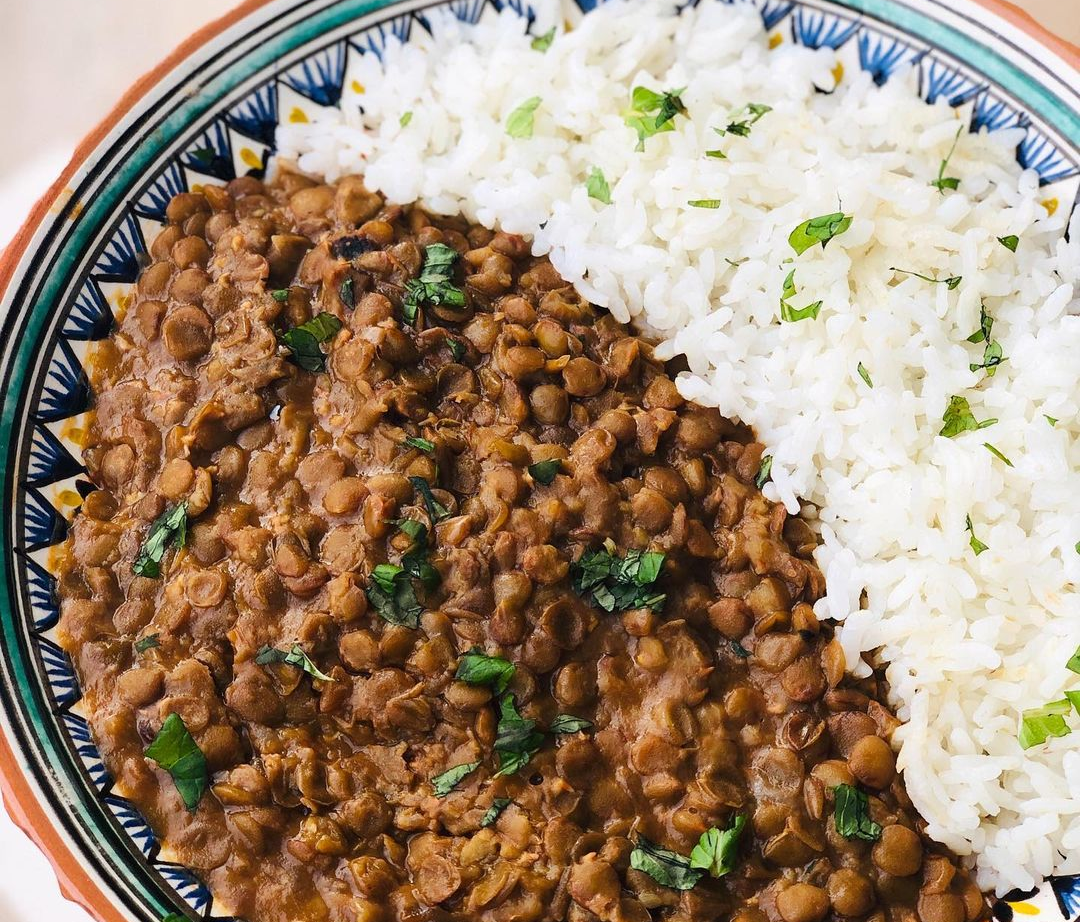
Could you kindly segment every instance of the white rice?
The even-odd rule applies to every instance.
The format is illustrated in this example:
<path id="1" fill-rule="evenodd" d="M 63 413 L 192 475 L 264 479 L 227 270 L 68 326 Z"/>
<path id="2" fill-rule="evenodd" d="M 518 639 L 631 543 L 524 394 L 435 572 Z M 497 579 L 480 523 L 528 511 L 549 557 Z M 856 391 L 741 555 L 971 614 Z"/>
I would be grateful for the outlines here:
<path id="1" fill-rule="evenodd" d="M 941 194 L 929 185 L 968 111 L 926 105 L 903 74 L 879 88 L 851 64 L 836 87 L 834 51 L 770 45 L 754 8 L 707 1 L 677 17 L 655 0 L 608 3 L 556 38 L 546 54 L 532 49 L 515 14 L 490 15 L 473 29 L 434 14 L 434 35 L 387 48 L 383 68 L 373 54 L 351 62 L 343 108 L 279 129 L 279 148 L 306 170 L 331 177 L 358 172 L 395 202 L 413 202 L 527 235 L 588 298 L 666 338 L 663 355 L 685 354 L 692 371 L 678 381 L 682 393 L 753 425 L 774 456 L 770 497 L 817 515 L 824 543 L 816 555 L 829 584 L 818 613 L 838 620 L 850 664 L 872 649 L 884 663 L 904 725 L 897 735 L 907 787 L 932 836 L 963 854 L 977 855 L 980 884 L 999 890 L 1033 887 L 1046 874 L 1080 872 L 1080 731 L 1024 752 L 1017 743 L 1019 712 L 1055 700 L 1079 682 L 1064 664 L 1080 642 L 1080 453 L 1076 365 L 1080 351 L 1080 220 L 1065 242 L 1067 203 L 1049 215 L 1036 176 L 1015 163 L 1016 131 L 962 135 L 947 174 L 961 178 L 959 191 Z M 839 209 L 855 218 L 848 232 L 796 259 L 797 305 L 824 300 L 817 320 L 778 322 L 789 232 L 805 219 Z M 683 86 L 688 114 L 638 152 L 622 117 L 635 84 L 659 90 Z M 970 368 L 984 348 L 965 341 L 978 325 L 984 301 L 1007 359 L 992 379 Z M 977 419 L 999 420 L 984 430 L 941 438 L 942 416 L 951 395 L 966 396 Z M 532 139 L 509 138 L 503 126 L 510 111 L 533 95 L 542 97 Z M 712 132 L 749 101 L 774 107 L 744 138 Z M 589 199 L 583 183 L 594 165 L 611 181 L 612 205 Z M 889 271 L 894 266 L 964 280 L 956 291 Z M 967 515 L 988 550 L 976 557 L 964 527 Z M 542 3 L 536 35 L 560 18 Z M 721 199 L 715 211 L 687 206 L 691 199 Z M 1021 238 L 1015 255 L 995 239 L 1011 233 Z M 989 441 L 1013 462 L 1010 468 L 983 446 Z M 860 361 L 873 379 L 872 390 L 856 374 Z M 710 148 L 723 148 L 728 160 L 703 157 Z"/>

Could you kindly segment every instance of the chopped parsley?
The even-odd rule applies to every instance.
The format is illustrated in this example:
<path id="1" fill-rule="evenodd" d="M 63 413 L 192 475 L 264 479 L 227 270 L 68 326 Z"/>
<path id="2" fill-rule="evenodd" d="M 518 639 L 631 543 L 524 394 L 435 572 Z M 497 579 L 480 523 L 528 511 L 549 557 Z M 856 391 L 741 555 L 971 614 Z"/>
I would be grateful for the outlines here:
<path id="1" fill-rule="evenodd" d="M 206 759 L 178 713 L 174 712 L 167 716 L 155 738 L 145 750 L 145 756 L 155 762 L 171 776 L 176 787 L 188 810 L 194 811 L 207 787 L 209 779 Z"/>
<path id="2" fill-rule="evenodd" d="M 526 100 L 511 112 L 506 121 L 506 134 L 512 138 L 521 139 L 527 139 L 533 137 L 535 112 L 542 103 L 542 98 L 537 95 Z"/>
<path id="3" fill-rule="evenodd" d="M 873 389 L 874 385 L 869 373 L 863 364 L 860 361 L 857 366 L 857 371 L 861 379 L 866 383 L 869 388 Z"/>
<path id="4" fill-rule="evenodd" d="M 940 279 L 916 272 L 897 268 L 898 267 L 890 267 L 892 271 L 913 276 L 922 280 L 935 284 L 945 284 L 950 292 L 954 290 L 962 283 L 962 276 L 949 277 L 944 279 Z"/>
<path id="5" fill-rule="evenodd" d="M 451 355 L 455 362 L 460 362 L 466 351 L 466 345 L 460 340 L 451 338 L 446 341 L 451 354 Z"/>
<path id="6" fill-rule="evenodd" d="M 952 396 L 943 417 L 944 425 L 939 434 L 945 437 L 952 438 L 966 431 L 975 431 L 996 424 L 997 418 L 988 419 L 981 422 L 977 421 L 966 398 L 959 396 Z"/>
<path id="7" fill-rule="evenodd" d="M 968 342 L 976 344 L 981 342 L 985 343 L 982 363 L 969 363 L 969 370 L 975 371 L 981 368 L 986 370 L 988 377 L 992 377 L 996 374 L 997 366 L 1006 361 L 999 341 L 993 340 L 991 336 L 994 320 L 989 314 L 984 303 L 980 309 L 980 328 L 967 338 Z"/>
<path id="8" fill-rule="evenodd" d="M 256 665 L 264 665 L 282 663 L 298 668 L 312 677 L 321 681 L 334 682 L 333 678 L 321 672 L 304 651 L 298 644 L 293 644 L 291 648 L 287 650 L 278 649 L 267 645 L 262 647 L 258 652 L 255 658 Z"/>
<path id="9" fill-rule="evenodd" d="M 551 46 L 554 40 L 557 28 L 553 27 L 545 33 L 532 39 L 531 44 L 531 48 L 542 53 L 547 51 Z"/>
<path id="10" fill-rule="evenodd" d="M 574 588 L 581 594 L 592 599 L 597 606 L 608 612 L 644 608 L 660 611 L 667 595 L 655 591 L 654 584 L 660 573 L 665 557 L 664 553 L 629 550 L 621 560 L 617 555 L 614 543 L 609 539 L 602 550 L 587 550 L 570 568 Z"/>
<path id="11" fill-rule="evenodd" d="M 495 798 L 492 803 L 491 807 L 485 812 L 480 824 L 481 828 L 486 828 L 494 824 L 500 815 L 512 802 L 510 798 Z"/>
<path id="12" fill-rule="evenodd" d="M 515 665 L 502 657 L 485 655 L 479 648 L 474 647 L 460 658 L 455 674 L 456 678 L 469 684 L 490 687 L 496 695 L 501 695 L 506 691 L 515 673 Z"/>
<path id="13" fill-rule="evenodd" d="M 1019 241 L 1019 237 L 1016 235 L 1008 235 L 1006 236 L 997 238 L 999 243 L 1006 248 L 1015 253 L 1017 249 Z"/>
<path id="14" fill-rule="evenodd" d="M 593 726 L 592 722 L 586 719 L 567 714 L 559 714 L 553 720 L 548 729 L 551 734 L 570 734 L 590 730 Z"/>
<path id="15" fill-rule="evenodd" d="M 339 298 L 344 306 L 350 309 L 355 308 L 355 299 L 354 280 L 351 276 L 343 279 L 339 286 Z"/>
<path id="16" fill-rule="evenodd" d="M 988 549 L 987 545 L 978 539 L 975 535 L 972 520 L 969 513 L 965 518 L 965 530 L 970 534 L 970 545 L 976 556 L 976 557 Z"/>
<path id="17" fill-rule="evenodd" d="M 722 136 L 729 134 L 744 138 L 750 134 L 752 126 L 766 114 L 772 111 L 772 107 L 763 104 L 749 103 L 731 116 L 732 120 L 724 129 L 713 129 L 716 133 Z M 738 120 L 734 118 L 744 112 L 749 113 L 749 117 Z"/>
<path id="18" fill-rule="evenodd" d="M 714 159 L 727 159 L 727 155 L 721 149 L 711 149 L 705 151 L 705 156 Z"/>
<path id="19" fill-rule="evenodd" d="M 453 268 L 459 257 L 457 251 L 441 242 L 426 247 L 423 264 L 418 278 L 409 280 L 406 285 L 403 303 L 403 317 L 410 324 L 415 322 L 420 305 L 424 303 L 457 308 L 464 307 L 466 303 L 464 291 L 452 284 Z"/>
<path id="20" fill-rule="evenodd" d="M 604 204 L 611 204 L 611 196 L 609 184 L 600 168 L 594 166 L 586 181 L 586 190 L 589 197 L 598 201 Z"/>
<path id="21" fill-rule="evenodd" d="M 407 127 L 410 123 L 413 117 L 413 112 L 410 110 L 403 113 L 399 120 L 399 125 L 403 128 Z"/>
<path id="22" fill-rule="evenodd" d="M 429 562 L 427 545 L 428 537 L 428 529 L 422 522 L 407 518 L 392 521 L 400 531 L 411 539 L 412 543 L 409 549 L 402 557 L 400 562 L 403 569 L 412 577 L 419 579 L 423 586 L 430 590 L 435 588 L 441 583 L 441 573 Z"/>
<path id="23" fill-rule="evenodd" d="M 343 328 L 339 319 L 330 313 L 323 312 L 318 314 L 310 320 L 281 334 L 280 340 L 291 352 L 293 362 L 304 370 L 317 373 L 326 370 L 326 357 L 320 348 L 321 344 L 330 340 Z"/>
<path id="24" fill-rule="evenodd" d="M 372 571 L 366 593 L 369 602 L 379 615 L 389 623 L 415 629 L 419 626 L 419 621 L 423 608 L 417 600 L 410 577 L 403 567 L 391 564 L 380 564 Z"/>
<path id="25" fill-rule="evenodd" d="M 834 820 L 837 833 L 848 839 L 860 839 L 866 841 L 876 841 L 882 833 L 882 827 L 871 818 L 869 810 L 869 801 L 867 795 L 853 786 L 841 783 L 834 788 L 835 807 Z"/>
<path id="26" fill-rule="evenodd" d="M 415 491 L 419 493 L 424 501 L 425 507 L 433 524 L 437 523 L 450 515 L 449 510 L 435 499 L 430 485 L 425 478 L 418 476 L 410 476 L 409 480 Z"/>
<path id="27" fill-rule="evenodd" d="M 435 444 L 429 440 L 421 437 L 408 436 L 403 440 L 403 444 L 409 447 L 417 449 L 428 454 L 433 454 L 435 450 Z"/>
<path id="28" fill-rule="evenodd" d="M 536 721 L 522 717 L 518 711 L 513 696 L 509 694 L 502 696 L 494 746 L 499 765 L 498 775 L 507 775 L 515 773 L 527 764 L 539 750 L 543 744 L 545 737 L 543 733 L 536 728 Z"/>
<path id="29" fill-rule="evenodd" d="M 625 124 L 637 132 L 638 142 L 635 150 L 643 151 L 647 139 L 657 134 L 674 130 L 674 120 L 677 115 L 686 115 L 686 109 L 681 99 L 681 93 L 685 91 L 685 87 L 658 93 L 641 85 L 633 88 L 631 99 L 631 107 L 624 115 Z"/>
<path id="30" fill-rule="evenodd" d="M 734 817 L 730 826 L 723 830 L 713 827 L 703 833 L 690 855 L 690 868 L 704 870 L 713 878 L 720 878 L 734 870 L 739 838 L 746 824 L 746 817 L 740 814 Z"/>
<path id="31" fill-rule="evenodd" d="M 1075 673 L 1080 674 L 1080 646 L 1077 649 L 1066 663 L 1066 669 Z"/>
<path id="32" fill-rule="evenodd" d="M 466 763 L 455 766 L 432 778 L 431 781 L 434 792 L 437 797 L 443 797 L 450 793 L 463 779 L 473 772 L 480 766 L 480 761 L 470 763 Z"/>
<path id="33" fill-rule="evenodd" d="M 704 875 L 704 870 L 692 868 L 690 859 L 670 850 L 662 848 L 640 834 L 630 855 L 630 868 L 646 873 L 660 885 L 677 890 L 684 891 L 692 889 Z"/>
<path id="34" fill-rule="evenodd" d="M 271 292 L 271 297 L 276 301 L 280 303 L 288 301 L 289 293 L 288 289 L 278 289 Z"/>
<path id="35" fill-rule="evenodd" d="M 819 300 L 802 308 L 794 308 L 789 301 L 798 293 L 794 281 L 796 269 L 792 269 L 785 279 L 780 300 L 780 317 L 783 322 L 796 322 L 806 319 L 816 319 L 819 315 L 823 302 Z"/>
<path id="36" fill-rule="evenodd" d="M 749 257 L 744 257 L 737 260 L 731 260 L 730 258 L 724 257 L 725 261 L 732 267 L 737 268 L 745 263 L 749 261 Z"/>
<path id="37" fill-rule="evenodd" d="M 697 199 L 693 200 L 689 200 L 688 205 L 692 207 L 715 210 L 721 206 L 723 200 L 717 199 Z"/>
<path id="38" fill-rule="evenodd" d="M 757 489 L 762 489 L 771 478 L 771 471 L 773 463 L 773 456 L 765 454 L 762 458 L 757 472 L 754 479 L 754 484 Z"/>
<path id="39" fill-rule="evenodd" d="M 984 442 L 983 445 L 989 452 L 1002 461 L 1010 468 L 1014 467 L 1014 463 L 998 449 L 995 446 L 988 442 Z"/>
<path id="40" fill-rule="evenodd" d="M 540 461 L 528 466 L 527 470 L 534 481 L 543 485 L 550 485 L 561 470 L 561 461 L 558 459 L 548 459 L 550 460 Z"/>
<path id="41" fill-rule="evenodd" d="M 955 152 L 964 127 L 962 124 L 958 129 L 952 146 L 948 154 L 941 162 L 937 179 L 930 182 L 931 186 L 937 188 L 942 195 L 946 189 L 952 190 L 956 190 L 960 183 L 960 179 L 956 177 L 946 177 L 945 172 L 951 159 Z"/>
<path id="42" fill-rule="evenodd" d="M 1059 421 L 1059 419 L 1054 417 L 1049 416 L 1044 414 L 1044 417 L 1047 421 L 1051 427 L 1055 427 Z"/>
<path id="43" fill-rule="evenodd" d="M 1070 712 L 1072 707 L 1069 697 L 1059 701 L 1051 702 L 1043 707 L 1025 710 L 1021 714 L 1021 724 L 1018 740 L 1021 748 L 1025 750 L 1044 743 L 1051 737 L 1062 737 L 1069 734 L 1070 730 L 1063 717 Z"/>
<path id="44" fill-rule="evenodd" d="M 137 653 L 141 653 L 160 646 L 159 638 L 159 634 L 151 634 L 135 642 L 133 650 Z"/>
<path id="45" fill-rule="evenodd" d="M 180 548 L 185 545 L 187 534 L 187 502 L 182 502 L 166 509 L 152 524 L 133 563 L 133 572 L 138 576 L 157 578 L 160 574 L 160 565 L 169 546 Z"/>
<path id="46" fill-rule="evenodd" d="M 789 243 L 797 255 L 801 255 L 820 242 L 823 250 L 831 240 L 847 231 L 852 224 L 853 216 L 838 212 L 809 219 L 796 227 L 789 236 Z"/>

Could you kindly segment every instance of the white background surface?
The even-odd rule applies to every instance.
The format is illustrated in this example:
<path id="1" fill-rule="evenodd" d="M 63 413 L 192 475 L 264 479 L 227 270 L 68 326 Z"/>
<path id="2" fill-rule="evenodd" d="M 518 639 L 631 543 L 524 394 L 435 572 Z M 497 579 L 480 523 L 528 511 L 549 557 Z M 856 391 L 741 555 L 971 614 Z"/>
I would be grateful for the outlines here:
<path id="1" fill-rule="evenodd" d="M 3 128 L 3 142 L 0 146 L 0 247 L 7 244 L 31 206 L 62 169 L 75 145 L 108 111 L 134 79 L 150 68 L 199 26 L 230 9 L 232 0 L 185 0 L 180 4 L 131 0 L 0 0 L 3 24 L 0 34 L 0 124 Z M 62 898 L 48 862 L 0 809 L 0 922 L 91 922 L 87 914 Z M 1020 0 L 1020 5 L 1044 21 L 1065 38 L 1080 44 L 1080 20 L 1074 0 Z"/>

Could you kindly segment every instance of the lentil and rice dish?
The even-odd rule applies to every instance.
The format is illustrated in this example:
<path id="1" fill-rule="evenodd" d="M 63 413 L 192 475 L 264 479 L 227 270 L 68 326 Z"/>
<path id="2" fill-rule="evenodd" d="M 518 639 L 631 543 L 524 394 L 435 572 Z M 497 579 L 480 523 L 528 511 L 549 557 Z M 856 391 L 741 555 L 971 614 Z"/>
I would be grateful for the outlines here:
<path id="1" fill-rule="evenodd" d="M 810 527 L 760 493 L 769 468 L 751 431 L 683 398 L 649 343 L 579 296 L 521 237 L 387 203 L 354 176 L 329 186 L 283 168 L 269 186 L 249 177 L 175 197 L 130 305 L 92 363 L 96 406 L 84 457 L 95 486 L 72 527 L 62 568 L 62 644 L 76 663 L 93 732 L 119 791 L 145 813 L 170 855 L 206 879 L 222 910 L 254 922 L 533 922 L 697 922 L 728 917 L 744 922 L 977 922 L 988 915 L 983 895 L 953 857 L 924 836 L 888 743 L 896 726 L 878 676 L 850 678 L 841 646 L 811 608 L 825 591 Z"/>

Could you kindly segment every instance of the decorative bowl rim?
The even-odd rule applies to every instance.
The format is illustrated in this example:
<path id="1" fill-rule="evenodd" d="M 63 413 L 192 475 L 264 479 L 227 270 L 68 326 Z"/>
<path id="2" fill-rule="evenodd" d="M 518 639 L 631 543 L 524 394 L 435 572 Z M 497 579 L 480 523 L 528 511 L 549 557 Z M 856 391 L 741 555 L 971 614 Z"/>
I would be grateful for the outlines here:
<path id="1" fill-rule="evenodd" d="M 182 70 L 187 62 L 209 43 L 256 12 L 281 0 L 244 0 L 238 6 L 195 31 L 159 63 L 134 82 L 117 103 L 81 141 L 60 176 L 39 199 L 8 246 L 0 254 L 0 303 L 11 288 L 40 228 L 71 194 L 69 183 L 79 170 L 91 163 L 114 128 L 138 107 L 154 88 Z M 25 775 L 26 763 L 0 726 L 0 794 L 12 820 L 44 854 L 55 871 L 63 896 L 85 909 L 96 922 L 129 922 L 113 902 L 110 895 L 88 874 L 75 850 L 52 822 Z M 1041 25 L 1029 13 L 1008 0 L 968 0 L 1023 33 L 1037 45 L 1047 49 L 1080 74 L 1080 48 Z M 400 0 L 381 0 L 372 6 L 389 7 Z M 948 0 L 934 0 L 934 5 L 948 8 Z"/>

